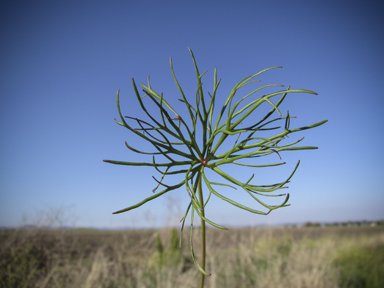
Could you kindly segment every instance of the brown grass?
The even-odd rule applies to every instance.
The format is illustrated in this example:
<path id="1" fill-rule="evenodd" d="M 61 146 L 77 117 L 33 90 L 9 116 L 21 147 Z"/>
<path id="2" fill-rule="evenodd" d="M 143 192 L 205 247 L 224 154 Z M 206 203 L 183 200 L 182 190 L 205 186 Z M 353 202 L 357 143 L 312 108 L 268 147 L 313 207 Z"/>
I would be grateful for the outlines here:
<path id="1" fill-rule="evenodd" d="M 185 231 L 183 247 L 180 251 L 171 247 L 171 230 L 113 231 L 102 231 L 82 229 L 70 230 L 36 230 L 0 230 L 0 287 L 144 287 L 197 287 L 199 279 L 197 270 L 191 260 L 188 240 L 188 231 Z M 376 270 L 371 276 L 372 268 L 365 272 L 365 267 L 384 265 L 384 227 L 332 227 L 328 228 L 246 228 L 223 231 L 207 229 L 207 269 L 212 275 L 206 279 L 206 288 L 230 287 L 297 288 L 368 287 L 384 287 L 380 281 L 384 268 Z M 194 246 L 199 256 L 199 234 L 196 228 Z M 155 241 L 159 234 L 163 251 Z M 362 269 L 358 267 L 361 260 L 366 262 Z"/>

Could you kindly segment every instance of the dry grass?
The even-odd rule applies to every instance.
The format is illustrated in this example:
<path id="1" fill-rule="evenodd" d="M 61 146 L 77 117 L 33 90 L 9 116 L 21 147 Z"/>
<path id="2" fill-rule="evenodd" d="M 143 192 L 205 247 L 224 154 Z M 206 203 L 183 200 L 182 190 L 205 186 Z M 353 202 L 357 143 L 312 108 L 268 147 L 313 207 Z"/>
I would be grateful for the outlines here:
<path id="1" fill-rule="evenodd" d="M 101 231 L 79 229 L 75 230 L 0 230 L 0 287 L 138 287 L 198 287 L 198 272 L 191 261 L 186 231 L 184 244 L 182 250 L 175 249 L 170 230 L 116 231 Z M 206 288 L 231 287 L 289 288 L 384 287 L 384 269 L 384 227 L 334 227 L 330 228 L 248 228 L 223 231 L 207 229 L 207 270 L 213 275 L 206 279 Z M 198 256 L 199 234 L 196 229 L 194 245 Z M 160 234 L 161 243 L 155 241 Z"/>

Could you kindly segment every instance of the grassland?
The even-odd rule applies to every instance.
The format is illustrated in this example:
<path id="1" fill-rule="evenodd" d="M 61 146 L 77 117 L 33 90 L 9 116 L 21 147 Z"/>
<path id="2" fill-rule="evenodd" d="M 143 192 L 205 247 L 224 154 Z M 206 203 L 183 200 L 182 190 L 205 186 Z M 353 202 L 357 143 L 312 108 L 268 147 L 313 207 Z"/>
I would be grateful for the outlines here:
<path id="1" fill-rule="evenodd" d="M 100 231 L 83 229 L 61 230 L 23 229 L 25 230 L 0 230 L 0 287 L 111 287 L 128 287 L 132 288 L 157 287 L 198 287 L 198 272 L 191 260 L 186 231 L 182 250 L 177 249 L 177 234 L 171 230 Z M 223 231 L 207 229 L 207 269 L 212 275 L 206 279 L 206 287 L 215 288 L 221 287 L 306 288 L 333 288 L 384 287 L 384 226 L 374 227 L 285 228 L 242 228 Z M 198 229 L 196 229 L 194 245 L 198 256 Z"/>

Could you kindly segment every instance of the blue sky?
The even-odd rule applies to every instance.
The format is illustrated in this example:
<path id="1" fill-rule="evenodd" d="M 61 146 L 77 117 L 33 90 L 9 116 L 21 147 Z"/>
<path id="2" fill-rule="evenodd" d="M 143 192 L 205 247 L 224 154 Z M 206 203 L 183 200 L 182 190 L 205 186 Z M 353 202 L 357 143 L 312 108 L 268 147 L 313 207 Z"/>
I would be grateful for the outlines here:
<path id="1" fill-rule="evenodd" d="M 110 213 L 131 205 L 151 195 L 155 185 L 151 175 L 159 176 L 152 168 L 120 166 L 103 163 L 103 159 L 134 161 L 152 161 L 125 148 L 124 140 L 139 148 L 144 144 L 112 120 L 118 116 L 115 101 L 116 90 L 120 88 L 123 114 L 145 119 L 132 92 L 131 79 L 144 84 L 149 74 L 155 90 L 164 92 L 164 97 L 177 107 L 181 106 L 169 67 L 169 57 L 172 56 L 176 74 L 188 97 L 194 97 L 196 83 L 193 64 L 187 47 L 191 47 L 195 55 L 200 71 L 208 70 L 203 79 L 205 91 L 212 91 L 214 67 L 218 68 L 220 81 L 218 106 L 238 81 L 268 67 L 281 65 L 285 68 L 270 71 L 260 77 L 264 85 L 274 83 L 316 91 L 319 95 L 291 94 L 281 109 L 299 117 L 290 123 L 295 128 L 328 119 L 328 124 L 291 135 L 293 141 L 305 136 L 304 145 L 319 146 L 318 150 L 282 153 L 286 166 L 248 172 L 255 173 L 255 183 L 266 184 L 285 179 L 300 158 L 302 164 L 289 185 L 291 207 L 273 211 L 269 216 L 261 216 L 242 211 L 218 199 L 213 199 L 205 213 L 215 222 L 232 226 L 289 223 L 316 221 L 322 222 L 384 219 L 384 192 L 380 184 L 383 177 L 383 121 L 381 112 L 384 102 L 382 85 L 384 61 L 383 5 L 381 1 L 53 1 L 8 1 L 1 4 L 0 15 L 0 110 L 1 155 L 0 174 L 0 226 L 15 226 L 32 222 L 45 211 L 60 211 L 77 226 L 102 227 L 147 227 L 173 225 L 189 203 L 185 189 L 180 189 L 125 214 L 115 215 Z M 262 208 L 239 194 L 236 199 L 255 208 Z M 280 160 L 271 155 L 271 162 Z"/>

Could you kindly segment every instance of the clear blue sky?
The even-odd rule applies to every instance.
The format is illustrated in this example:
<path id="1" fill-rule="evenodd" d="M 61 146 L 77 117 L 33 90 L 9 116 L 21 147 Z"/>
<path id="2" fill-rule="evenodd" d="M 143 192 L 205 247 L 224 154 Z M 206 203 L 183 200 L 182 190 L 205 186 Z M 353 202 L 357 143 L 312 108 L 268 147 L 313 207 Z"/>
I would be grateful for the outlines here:
<path id="1" fill-rule="evenodd" d="M 37 213 L 56 210 L 75 220 L 76 226 L 105 227 L 136 227 L 163 226 L 187 207 L 188 199 L 185 189 L 180 189 L 128 213 L 112 216 L 113 211 L 129 206 L 151 195 L 155 184 L 151 175 L 160 176 L 151 168 L 120 166 L 103 163 L 103 159 L 151 161 L 126 149 L 124 140 L 139 148 L 142 143 L 125 129 L 115 124 L 113 119 L 118 116 L 115 103 L 116 89 L 121 89 L 124 115 L 142 117 L 130 83 L 132 77 L 140 84 L 151 74 L 152 86 L 177 106 L 177 93 L 169 67 L 169 57 L 172 56 L 176 73 L 184 89 L 193 97 L 195 88 L 194 68 L 187 47 L 192 47 L 201 71 L 209 70 L 203 79 L 206 91 L 211 91 L 214 67 L 218 67 L 218 75 L 222 80 L 219 90 L 220 99 L 225 99 L 234 85 L 241 79 L 268 67 L 280 65 L 285 68 L 272 70 L 260 77 L 263 84 L 277 83 L 316 91 L 319 95 L 291 94 L 283 108 L 299 118 L 291 121 L 293 128 L 327 119 L 328 123 L 318 128 L 291 135 L 292 141 L 305 136 L 304 145 L 319 146 L 318 150 L 282 153 L 285 167 L 256 172 L 255 183 L 267 184 L 284 179 L 300 158 L 301 166 L 289 185 L 291 206 L 273 212 L 265 217 L 242 211 L 218 199 L 214 200 L 207 209 L 208 216 L 216 222 L 229 225 L 246 225 L 292 223 L 311 221 L 375 220 L 384 218 L 384 191 L 380 183 L 384 176 L 382 144 L 384 137 L 382 109 L 384 105 L 383 81 L 384 77 L 384 10 L 382 1 L 281 1 L 3 1 L 0 8 L 0 121 L 1 148 L 0 181 L 0 226 L 15 226 L 27 223 L 24 218 L 34 219 Z M 255 208 L 260 208 L 244 195 L 236 199 Z M 271 156 L 270 162 L 279 161 Z"/>

